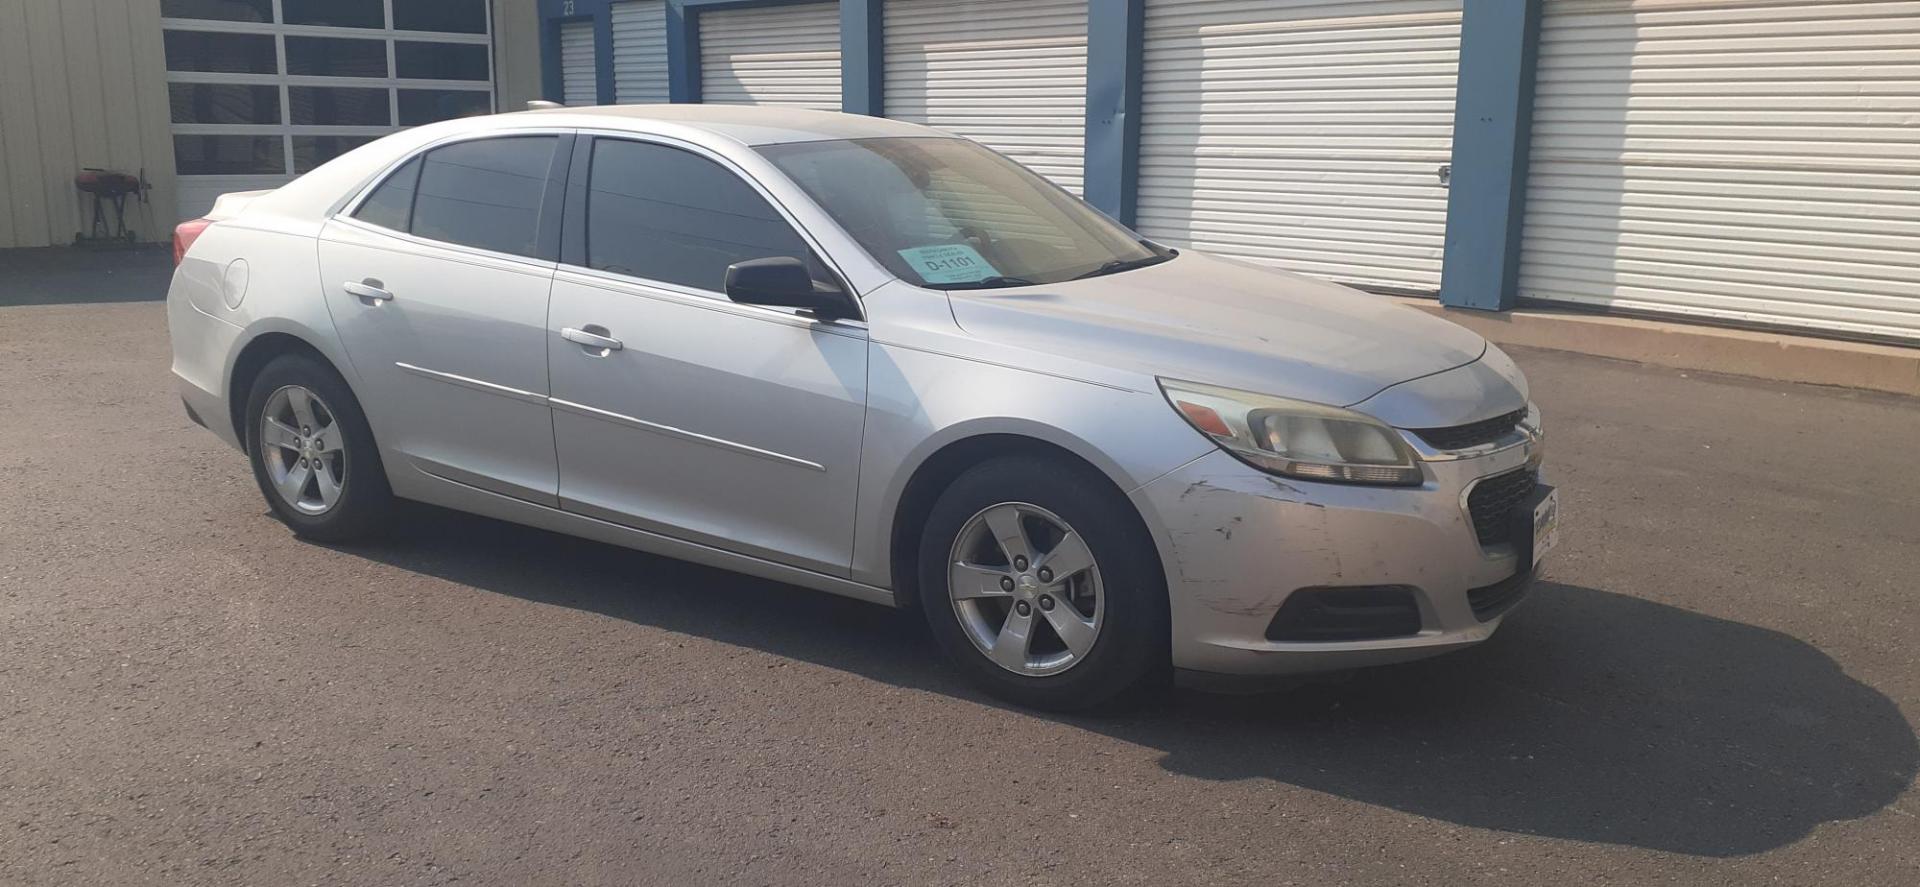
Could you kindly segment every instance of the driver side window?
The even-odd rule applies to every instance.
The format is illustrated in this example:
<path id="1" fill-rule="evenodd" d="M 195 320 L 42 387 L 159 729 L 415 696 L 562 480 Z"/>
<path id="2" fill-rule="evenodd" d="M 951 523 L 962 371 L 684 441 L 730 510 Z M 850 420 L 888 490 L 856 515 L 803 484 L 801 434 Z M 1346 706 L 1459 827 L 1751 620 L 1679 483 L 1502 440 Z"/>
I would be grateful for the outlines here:
<path id="1" fill-rule="evenodd" d="M 586 206 L 585 257 L 590 268 L 717 292 L 722 291 L 726 268 L 735 262 L 781 256 L 798 258 L 814 269 L 816 278 L 825 277 L 805 241 L 761 195 L 733 172 L 695 153 L 660 145 L 612 139 L 596 139 L 592 150 Z"/>

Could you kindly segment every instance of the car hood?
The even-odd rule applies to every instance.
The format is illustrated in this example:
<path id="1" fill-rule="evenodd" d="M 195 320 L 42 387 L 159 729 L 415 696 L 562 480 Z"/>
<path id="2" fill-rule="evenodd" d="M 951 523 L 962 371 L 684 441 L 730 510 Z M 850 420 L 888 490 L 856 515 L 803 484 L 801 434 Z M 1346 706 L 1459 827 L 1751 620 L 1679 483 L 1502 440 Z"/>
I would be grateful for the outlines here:
<path id="1" fill-rule="evenodd" d="M 1175 259 L 1155 266 L 1083 280 L 998 290 L 954 291 L 949 294 L 956 322 L 971 335 L 990 341 L 1140 372 L 1339 406 L 1355 405 L 1394 385 L 1475 362 L 1488 350 L 1485 340 L 1473 332 L 1387 298 L 1298 275 L 1184 251 Z"/>

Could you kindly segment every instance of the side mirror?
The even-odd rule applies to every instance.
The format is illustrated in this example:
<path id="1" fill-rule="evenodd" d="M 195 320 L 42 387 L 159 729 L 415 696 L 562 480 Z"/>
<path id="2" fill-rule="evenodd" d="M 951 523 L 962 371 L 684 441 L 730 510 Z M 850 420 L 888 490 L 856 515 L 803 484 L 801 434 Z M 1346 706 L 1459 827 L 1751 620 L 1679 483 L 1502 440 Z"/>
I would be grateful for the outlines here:
<path id="1" fill-rule="evenodd" d="M 740 303 L 798 308 L 812 312 L 824 320 L 857 316 L 849 296 L 837 289 L 824 290 L 816 286 L 805 264 L 797 258 L 781 256 L 749 260 L 733 263 L 727 268 L 724 279 L 724 291 L 731 300 Z"/>

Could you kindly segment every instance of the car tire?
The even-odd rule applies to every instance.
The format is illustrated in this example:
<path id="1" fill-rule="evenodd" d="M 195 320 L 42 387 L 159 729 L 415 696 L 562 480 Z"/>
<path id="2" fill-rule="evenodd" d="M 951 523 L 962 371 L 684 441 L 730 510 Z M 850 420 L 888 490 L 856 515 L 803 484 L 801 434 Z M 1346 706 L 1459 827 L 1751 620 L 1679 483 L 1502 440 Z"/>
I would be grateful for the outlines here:
<path id="1" fill-rule="evenodd" d="M 918 603 L 937 642 L 968 678 L 995 696 L 1024 706 L 1053 711 L 1096 711 L 1126 707 L 1169 675 L 1167 590 L 1151 540 L 1129 503 L 1101 474 L 1063 459 L 1018 456 L 984 462 L 959 475 L 932 506 L 918 549 Z M 1050 575 L 1050 562 L 1072 575 Z M 1069 534 L 1084 543 L 1084 550 L 1068 544 Z M 1010 546 L 997 540 L 1018 534 Z"/>
<path id="2" fill-rule="evenodd" d="M 377 533 L 390 512 L 393 498 L 372 432 L 362 410 L 344 379 L 326 363 L 305 354 L 291 353 L 274 358 L 258 373 L 249 389 L 244 415 L 245 445 L 257 484 L 276 516 L 301 537 L 322 542 L 349 542 Z"/>

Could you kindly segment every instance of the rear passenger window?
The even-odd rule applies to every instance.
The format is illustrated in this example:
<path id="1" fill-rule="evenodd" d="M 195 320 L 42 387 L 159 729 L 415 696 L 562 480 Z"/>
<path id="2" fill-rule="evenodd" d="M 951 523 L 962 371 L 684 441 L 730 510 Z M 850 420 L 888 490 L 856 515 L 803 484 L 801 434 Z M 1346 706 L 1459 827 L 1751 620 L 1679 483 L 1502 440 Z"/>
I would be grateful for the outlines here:
<path id="1" fill-rule="evenodd" d="M 592 268 L 711 291 L 722 291 L 726 267 L 743 260 L 782 256 L 799 258 L 815 269 L 815 278 L 826 278 L 805 242 L 764 198 L 736 174 L 709 160 L 683 150 L 638 142 L 603 139 L 595 141 L 590 169 L 585 242 L 587 263 Z"/>
<path id="2" fill-rule="evenodd" d="M 413 201 L 421 163 L 417 157 L 400 167 L 375 189 L 354 213 L 354 218 L 397 231 L 408 231 L 412 215 Z"/>
<path id="3" fill-rule="evenodd" d="M 422 160 L 408 230 L 416 236 L 505 253 L 538 257 L 537 236 L 548 172 L 558 140 L 554 135 L 499 138 L 462 142 L 429 151 Z"/>

